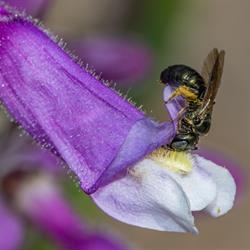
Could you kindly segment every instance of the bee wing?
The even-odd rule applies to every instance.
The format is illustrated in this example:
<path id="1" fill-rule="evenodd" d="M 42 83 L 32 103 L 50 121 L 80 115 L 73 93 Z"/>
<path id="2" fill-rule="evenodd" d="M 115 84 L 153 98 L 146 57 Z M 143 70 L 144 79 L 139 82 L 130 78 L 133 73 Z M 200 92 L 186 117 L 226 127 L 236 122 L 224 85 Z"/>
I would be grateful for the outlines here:
<path id="1" fill-rule="evenodd" d="M 204 61 L 203 66 L 201 72 L 201 74 L 208 88 L 208 85 L 210 81 L 211 75 L 212 70 L 213 72 L 213 68 L 215 64 L 219 54 L 218 49 L 214 48 L 208 55 Z"/>
<path id="2" fill-rule="evenodd" d="M 212 110 L 213 104 L 219 88 L 223 71 L 225 52 L 226 51 L 221 51 L 219 52 L 215 47 L 208 55 L 204 62 L 204 63 L 201 74 L 206 84 L 207 90 L 204 97 L 202 106 L 200 114 L 205 112 L 205 114 L 208 110 Z"/>

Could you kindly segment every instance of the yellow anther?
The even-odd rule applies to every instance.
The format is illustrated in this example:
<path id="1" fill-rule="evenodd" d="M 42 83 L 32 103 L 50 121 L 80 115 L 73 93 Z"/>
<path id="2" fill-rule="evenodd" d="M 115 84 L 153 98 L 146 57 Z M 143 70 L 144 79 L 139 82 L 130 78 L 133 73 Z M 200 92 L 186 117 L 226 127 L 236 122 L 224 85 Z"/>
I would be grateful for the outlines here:
<path id="1" fill-rule="evenodd" d="M 157 162 L 160 166 L 165 167 L 174 172 L 185 175 L 192 171 L 193 160 L 191 154 L 190 154 L 186 152 L 180 152 L 164 149 L 166 148 L 159 148 L 151 153 L 148 157 L 153 160 Z"/>

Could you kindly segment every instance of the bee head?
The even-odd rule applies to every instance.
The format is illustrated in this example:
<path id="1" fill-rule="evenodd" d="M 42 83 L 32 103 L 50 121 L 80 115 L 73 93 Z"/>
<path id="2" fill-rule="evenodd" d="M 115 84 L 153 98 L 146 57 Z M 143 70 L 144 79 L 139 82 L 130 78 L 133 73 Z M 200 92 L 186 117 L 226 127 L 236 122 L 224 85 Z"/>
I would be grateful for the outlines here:
<path id="1" fill-rule="evenodd" d="M 165 84 L 169 83 L 169 82 L 171 79 L 170 69 L 169 67 L 165 69 L 161 72 L 160 79 L 161 83 Z"/>

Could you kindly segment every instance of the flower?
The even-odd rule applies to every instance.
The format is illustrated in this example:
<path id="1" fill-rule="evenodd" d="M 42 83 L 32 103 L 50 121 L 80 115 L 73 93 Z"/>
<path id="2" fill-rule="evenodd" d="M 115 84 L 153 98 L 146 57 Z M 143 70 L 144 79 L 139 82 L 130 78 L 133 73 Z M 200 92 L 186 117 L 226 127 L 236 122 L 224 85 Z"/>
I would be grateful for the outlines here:
<path id="1" fill-rule="evenodd" d="M 91 232 L 88 227 L 84 222 L 73 210 L 63 196 L 56 179 L 60 173 L 60 169 L 57 165 L 57 160 L 49 152 L 45 152 L 31 144 L 24 138 L 18 138 L 16 133 L 1 139 L 0 172 L 0 182 L 1 186 L 0 203 L 0 243 L 1 249 L 9 250 L 20 249 L 23 238 L 24 224 L 24 218 L 29 221 L 41 231 L 45 233 L 54 240 L 61 249 L 88 250 L 111 250 L 120 249 L 118 250 L 128 249 L 124 245 L 110 236 L 101 232 Z"/>
<path id="2" fill-rule="evenodd" d="M 0 243 L 1 249 L 8 250 L 12 250 L 19 249 L 23 239 L 23 235 L 22 224 L 18 217 L 10 211 L 9 210 L 1 199 L 0 202 L 0 222 L 1 220 L 0 227 Z"/>
<path id="3" fill-rule="evenodd" d="M 38 141 L 48 148 L 60 155 L 79 178 L 83 190 L 87 193 L 92 193 L 103 183 L 108 181 L 123 169 L 132 164 L 145 155 L 166 142 L 172 133 L 172 123 L 158 124 L 150 119 L 107 86 L 103 84 L 87 71 L 83 69 L 75 62 L 44 32 L 23 16 L 10 14 L 11 12 L 2 6 L 0 22 L 1 49 L 0 54 L 1 61 L 0 70 L 0 78 L 1 86 L 0 97 L 3 103 L 12 116 Z M 129 145 L 133 143 L 133 150 Z"/>
<path id="4" fill-rule="evenodd" d="M 81 67 L 68 55 L 40 28 L 23 16 L 13 15 L 11 11 L 2 6 L 0 26 L 1 45 L 0 50 L 0 81 L 2 85 L 0 93 L 0 99 L 13 118 L 39 142 L 59 156 L 67 163 L 69 167 L 78 177 L 82 189 L 91 196 L 98 206 L 111 216 L 125 223 L 158 230 L 180 232 L 197 232 L 192 211 L 206 211 L 215 217 L 225 214 L 233 205 L 235 193 L 235 183 L 229 172 L 225 169 L 197 155 L 170 152 L 160 147 L 170 142 L 175 133 L 175 127 L 172 121 L 160 124 L 152 120 L 85 69 Z M 172 108 L 168 106 L 171 115 L 176 117 L 178 106 L 172 104 Z"/>
<path id="5" fill-rule="evenodd" d="M 146 45 L 141 42 L 131 39 L 121 39 L 113 37 L 91 37 L 80 40 L 71 43 L 71 46 L 76 52 L 83 60 L 83 61 L 88 63 L 88 66 L 95 69 L 97 74 L 100 74 L 103 78 L 107 80 L 111 80 L 119 84 L 124 85 L 132 84 L 134 83 L 146 75 L 146 74 L 150 69 L 151 54 L 150 50 Z"/>
<path id="6" fill-rule="evenodd" d="M 243 166 L 230 157 L 226 155 L 221 152 L 216 151 L 209 148 L 202 148 L 197 151 L 197 153 L 201 156 L 210 159 L 216 164 L 221 166 L 225 166 L 230 172 L 233 177 L 237 187 L 236 200 L 236 201 L 239 200 L 245 196 L 246 189 L 247 183 L 246 174 L 244 170 Z"/>
<path id="7" fill-rule="evenodd" d="M 49 235 L 54 241 L 64 249 L 84 249 L 88 250 L 92 249 L 94 250 L 103 249 L 112 250 L 118 249 L 121 250 L 127 248 L 117 241 L 101 232 L 92 233 L 78 216 L 74 213 L 69 205 L 65 200 L 60 191 L 56 186 L 53 179 L 49 176 L 44 175 L 26 181 L 16 193 L 16 201 L 23 214 L 43 231 Z"/>
<path id="8" fill-rule="evenodd" d="M 5 3 L 12 5 L 12 6 L 17 8 L 22 11 L 23 10 L 24 10 L 29 14 L 33 15 L 34 16 L 41 16 L 41 15 L 47 8 L 50 4 L 51 4 L 52 0 L 4 0 Z"/>

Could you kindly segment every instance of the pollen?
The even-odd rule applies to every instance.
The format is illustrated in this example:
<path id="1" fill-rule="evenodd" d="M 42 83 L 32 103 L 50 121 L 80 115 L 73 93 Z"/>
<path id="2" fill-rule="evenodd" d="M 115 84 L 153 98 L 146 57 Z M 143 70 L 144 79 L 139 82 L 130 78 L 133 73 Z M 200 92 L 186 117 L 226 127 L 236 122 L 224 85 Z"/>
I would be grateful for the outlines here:
<path id="1" fill-rule="evenodd" d="M 167 168 L 173 172 L 185 175 L 192 171 L 193 160 L 192 155 L 186 152 L 180 152 L 164 149 L 166 148 L 159 148 L 151 153 L 148 157 L 156 162 L 161 166 L 165 168 Z"/>
<path id="2" fill-rule="evenodd" d="M 197 95 L 191 90 L 186 86 L 180 86 L 178 89 L 179 93 L 187 98 L 191 100 L 195 100 L 197 99 Z"/>

